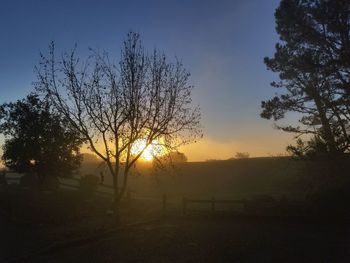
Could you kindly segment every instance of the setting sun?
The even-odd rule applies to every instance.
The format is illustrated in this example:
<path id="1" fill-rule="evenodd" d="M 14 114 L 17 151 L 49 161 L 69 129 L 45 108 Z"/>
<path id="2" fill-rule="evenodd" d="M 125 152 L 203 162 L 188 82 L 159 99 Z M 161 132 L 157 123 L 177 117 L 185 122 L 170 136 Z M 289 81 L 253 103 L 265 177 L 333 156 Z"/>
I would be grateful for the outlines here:
<path id="1" fill-rule="evenodd" d="M 142 139 L 138 140 L 133 144 L 133 145 L 131 149 L 131 154 L 135 155 L 138 154 L 144 149 L 143 153 L 141 154 L 141 158 L 144 160 L 149 161 L 153 160 L 153 158 L 157 156 L 161 156 L 164 154 L 164 150 L 163 148 L 158 141 L 154 140 L 151 144 L 146 147 L 146 140 Z"/>

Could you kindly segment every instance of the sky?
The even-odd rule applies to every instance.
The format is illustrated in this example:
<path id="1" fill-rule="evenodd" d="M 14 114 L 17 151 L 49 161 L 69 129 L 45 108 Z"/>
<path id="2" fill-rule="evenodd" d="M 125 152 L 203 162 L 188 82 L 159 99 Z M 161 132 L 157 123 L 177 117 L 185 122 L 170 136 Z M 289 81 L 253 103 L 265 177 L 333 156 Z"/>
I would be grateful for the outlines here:
<path id="1" fill-rule="evenodd" d="M 53 40 L 58 50 L 70 50 L 77 43 L 80 56 L 87 56 L 89 47 L 99 50 L 106 50 L 113 56 L 119 57 L 122 42 L 129 30 L 140 32 L 146 49 L 156 48 L 165 52 L 169 58 L 179 58 L 191 73 L 190 84 L 194 85 L 193 101 L 202 108 L 202 122 L 204 137 L 199 142 L 179 149 L 185 153 L 190 161 L 202 161 L 210 159 L 226 159 L 234 156 L 236 152 L 249 152 L 251 156 L 273 156 L 285 153 L 285 147 L 292 142 L 292 135 L 284 133 L 273 128 L 273 122 L 259 117 L 261 101 L 271 98 L 276 91 L 268 84 L 279 77 L 267 70 L 263 62 L 264 56 L 272 56 L 278 37 L 275 31 L 274 12 L 279 3 L 279 0 L 211 0 L 136 0 L 132 1 L 84 0 L 48 0 L 38 1 L 0 0 L 0 103 L 21 99 L 33 90 L 32 83 L 36 78 L 33 68 L 38 64 L 40 52 L 47 52 L 49 43 Z M 1 145 L 4 138 L 0 138 Z"/>

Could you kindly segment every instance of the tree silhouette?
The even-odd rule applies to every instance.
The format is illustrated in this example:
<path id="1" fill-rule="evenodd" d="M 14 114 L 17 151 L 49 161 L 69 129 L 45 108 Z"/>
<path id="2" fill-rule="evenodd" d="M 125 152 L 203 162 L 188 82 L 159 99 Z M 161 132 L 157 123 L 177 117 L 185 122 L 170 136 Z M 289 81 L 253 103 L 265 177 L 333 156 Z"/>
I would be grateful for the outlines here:
<path id="1" fill-rule="evenodd" d="M 200 116 L 199 107 L 192 107 L 191 92 L 193 87 L 188 84 L 189 74 L 178 60 L 174 63 L 169 62 L 165 55 L 155 50 L 150 56 L 145 52 L 138 33 L 129 32 L 124 43 L 119 64 L 112 63 L 106 51 L 102 54 L 93 51 L 88 60 L 81 64 L 74 50 L 69 54 L 65 53 L 60 61 L 56 61 L 53 43 L 50 47 L 49 57 L 42 56 L 41 63 L 38 68 L 38 81 L 36 85 L 38 91 L 51 101 L 58 112 L 62 113 L 79 132 L 88 143 L 91 150 L 106 163 L 114 184 L 114 209 L 118 221 L 119 213 L 119 203 L 125 192 L 130 169 L 140 157 L 145 149 L 154 141 L 169 151 L 175 150 L 181 145 L 194 141 L 201 133 L 199 125 Z M 145 141 L 144 147 L 136 154 L 131 150 L 134 143 L 141 140 Z"/>
<path id="2" fill-rule="evenodd" d="M 6 103 L 0 106 L 0 132 L 4 134 L 6 138 L 3 148 L 4 152 L 2 158 L 8 168 L 21 173 L 31 173 L 37 176 L 41 184 L 47 176 L 69 176 L 79 167 L 80 163 L 79 149 L 81 142 L 76 131 L 70 127 L 69 122 L 58 114 L 51 111 L 48 103 L 42 101 L 35 95 L 29 95 L 25 99 L 12 103 Z"/>
<path id="3" fill-rule="evenodd" d="M 245 159 L 250 157 L 250 154 L 247 152 L 236 152 L 235 157 L 233 158 L 238 159 Z"/>
<path id="4" fill-rule="evenodd" d="M 313 158 L 318 155 L 319 156 L 321 155 L 326 156 L 327 154 L 327 146 L 323 139 L 317 136 L 313 136 L 310 140 L 305 142 L 299 138 L 296 142 L 296 145 L 288 145 L 286 149 L 288 153 L 290 153 L 292 157 L 295 157 L 299 159 Z"/>
<path id="5" fill-rule="evenodd" d="M 184 153 L 180 152 L 169 152 L 169 153 L 165 155 L 160 158 L 162 161 L 162 159 L 167 162 L 176 163 L 182 163 L 187 162 L 188 158 L 187 157 Z"/>
<path id="6" fill-rule="evenodd" d="M 278 120 L 284 117 L 286 112 L 295 112 L 301 115 L 300 126 L 276 126 L 285 131 L 295 133 L 299 136 L 305 134 L 315 136 L 326 144 L 327 153 L 342 153 L 350 150 L 350 128 L 349 124 L 350 118 L 350 53 L 350 6 L 349 1 L 287 0 L 282 0 L 275 13 L 277 29 L 281 41 L 276 44 L 276 51 L 273 58 L 265 58 L 264 62 L 271 71 L 279 73 L 280 82 L 272 82 L 272 86 L 279 89 L 284 88 L 284 92 L 267 101 L 262 102 L 263 111 L 260 115 L 264 118 Z"/>

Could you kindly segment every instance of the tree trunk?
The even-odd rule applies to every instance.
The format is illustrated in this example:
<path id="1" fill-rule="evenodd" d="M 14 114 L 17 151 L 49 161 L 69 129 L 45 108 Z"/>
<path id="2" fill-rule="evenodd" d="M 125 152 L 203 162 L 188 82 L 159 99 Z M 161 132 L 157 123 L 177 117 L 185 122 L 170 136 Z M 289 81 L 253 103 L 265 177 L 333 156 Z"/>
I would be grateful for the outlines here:
<path id="1" fill-rule="evenodd" d="M 337 149 L 333 133 L 331 129 L 330 124 L 327 118 L 325 108 L 322 104 L 321 99 L 315 92 L 314 100 L 318 111 L 321 123 L 324 133 L 324 138 L 329 148 L 329 152 L 332 154 L 336 154 L 337 150 Z"/>
<path id="2" fill-rule="evenodd" d="M 38 187 L 39 191 L 43 191 L 44 189 L 44 184 L 45 178 L 43 174 L 39 172 L 37 172 L 36 177 L 37 175 L 37 179 Z"/>
<path id="3" fill-rule="evenodd" d="M 118 176 L 117 174 L 113 176 L 113 181 L 114 195 L 113 206 L 114 218 L 117 225 L 121 224 L 120 223 L 120 200 L 118 184 Z"/>
<path id="4" fill-rule="evenodd" d="M 121 200 L 124 195 L 126 190 L 127 185 L 127 181 L 129 172 L 129 168 L 127 167 L 125 167 L 124 170 L 123 176 L 123 180 L 121 188 L 119 193 L 119 197 Z"/>

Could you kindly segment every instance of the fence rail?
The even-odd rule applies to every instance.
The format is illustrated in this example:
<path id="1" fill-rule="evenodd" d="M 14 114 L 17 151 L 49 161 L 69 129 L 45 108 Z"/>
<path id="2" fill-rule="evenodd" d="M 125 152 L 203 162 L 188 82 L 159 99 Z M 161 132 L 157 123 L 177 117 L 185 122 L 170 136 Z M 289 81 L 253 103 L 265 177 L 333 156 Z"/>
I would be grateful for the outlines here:
<path id="1" fill-rule="evenodd" d="M 59 187 L 64 187 L 62 188 L 70 189 L 79 190 L 80 186 L 80 178 L 76 178 L 72 177 L 74 178 L 69 178 L 59 179 Z M 20 179 L 24 175 L 16 173 L 8 172 L 3 174 L 3 179 L 5 183 L 6 184 L 20 184 Z M 113 193 L 114 189 L 113 185 L 103 184 L 98 184 L 98 188 L 95 192 L 102 195 L 113 196 Z M 130 199 L 131 194 L 135 192 L 127 188 L 126 193 L 126 199 Z"/>
<path id="2" fill-rule="evenodd" d="M 189 206 L 190 203 L 207 203 L 211 205 L 211 211 L 214 212 L 215 212 L 216 208 L 216 204 L 234 204 L 241 205 L 245 206 L 247 201 L 245 200 L 247 199 L 226 200 L 219 200 L 214 198 L 214 197 L 210 199 L 191 199 L 183 197 L 183 214 L 185 215 L 190 211 Z"/>
<path id="3" fill-rule="evenodd" d="M 232 204 L 235 205 L 241 205 L 245 207 L 247 203 L 247 199 L 236 199 L 232 200 L 224 199 L 216 199 L 213 197 L 210 199 L 198 199 L 182 197 L 182 207 L 183 215 L 187 215 L 189 211 L 195 211 L 195 209 L 190 209 L 190 204 L 209 204 L 210 211 L 214 213 L 217 209 L 217 205 L 223 204 L 223 205 L 227 204 L 228 205 Z M 132 199 L 135 200 L 146 200 L 148 199 L 157 200 L 161 206 L 162 214 L 165 216 L 168 210 L 169 200 L 169 196 L 166 194 L 160 195 L 157 197 L 148 197 L 136 195 L 134 191 L 127 189 L 126 192 L 125 199 L 129 201 Z M 80 186 L 80 178 L 68 178 L 66 179 L 61 179 L 59 185 L 63 188 L 67 188 L 73 190 L 79 190 Z M 94 193 L 101 195 L 108 196 L 112 197 L 114 188 L 112 185 L 103 184 L 99 184 L 97 189 Z M 11 178 L 5 178 L 8 180 L 19 183 L 20 176 L 15 176 Z M 181 198 L 181 196 L 178 197 Z"/>

